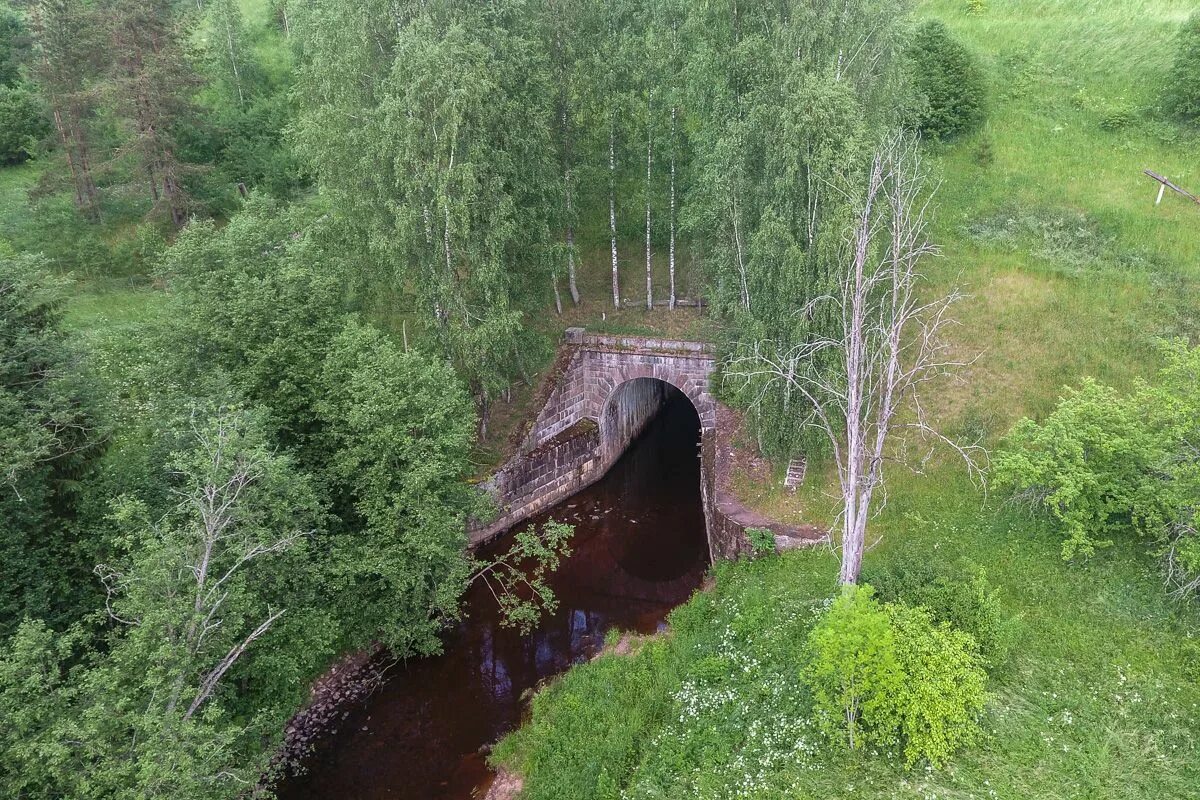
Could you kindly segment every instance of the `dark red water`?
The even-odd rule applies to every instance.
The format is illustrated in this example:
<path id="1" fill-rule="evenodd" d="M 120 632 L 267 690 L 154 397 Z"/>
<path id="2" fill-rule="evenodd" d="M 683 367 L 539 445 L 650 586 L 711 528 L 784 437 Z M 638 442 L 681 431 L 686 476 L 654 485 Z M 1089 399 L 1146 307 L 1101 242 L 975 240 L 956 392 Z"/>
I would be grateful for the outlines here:
<path id="1" fill-rule="evenodd" d="M 602 480 L 532 521 L 536 524 L 549 517 L 575 525 L 571 554 L 552 580 L 560 608 L 527 637 L 500 625 L 494 600 L 482 586 L 466 594 L 464 621 L 446 637 L 444 655 L 408 664 L 328 737 L 309 760 L 307 774 L 290 779 L 278 792 L 284 800 L 402 798 L 409 800 L 468 800 L 492 779 L 481 750 L 518 725 L 527 700 L 526 690 L 596 653 L 611 626 L 650 634 L 660 627 L 668 611 L 688 598 L 700 582 L 709 562 L 699 487 L 699 422 L 689 401 L 680 393 L 673 393 L 666 408 Z"/>

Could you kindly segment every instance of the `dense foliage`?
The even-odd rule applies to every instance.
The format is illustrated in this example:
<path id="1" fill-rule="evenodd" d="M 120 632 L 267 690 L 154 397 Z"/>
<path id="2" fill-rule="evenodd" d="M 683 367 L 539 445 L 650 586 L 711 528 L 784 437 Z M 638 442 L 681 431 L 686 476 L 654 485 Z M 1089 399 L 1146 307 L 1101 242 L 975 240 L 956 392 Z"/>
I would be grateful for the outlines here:
<path id="1" fill-rule="evenodd" d="M 1002 666 L 1012 645 L 1012 621 L 1004 617 L 999 599 L 982 569 L 977 566 L 922 557 L 894 558 L 865 570 L 861 579 L 874 589 L 876 598 L 883 603 L 902 603 L 925 610 L 935 623 L 945 623 L 970 635 L 990 668 Z"/>
<path id="2" fill-rule="evenodd" d="M 1064 396 L 1055 410 L 1041 424 L 1025 418 L 1009 434 L 1006 448 L 995 459 L 996 484 L 1051 518 L 1063 537 L 1062 554 L 1065 559 L 1091 555 L 1129 531 L 1147 537 L 1162 560 L 1169 583 L 1182 595 L 1192 594 L 1200 584 L 1200 501 L 1200 350 L 1179 342 L 1166 346 L 1166 364 L 1153 383 L 1144 383 L 1126 396 L 1091 380 Z"/>
<path id="3" fill-rule="evenodd" d="M 24 87 L 0 86 L 0 163 L 9 165 L 21 163 L 31 157 L 37 151 L 40 141 L 49 133 L 49 126 L 44 109 L 36 96 Z"/>
<path id="4" fill-rule="evenodd" d="M 924 760 L 936 766 L 944 765 L 957 750 L 977 740 L 980 731 L 978 721 L 984 707 L 986 677 L 975 640 L 968 633 L 934 621 L 927 610 L 899 602 L 880 605 L 869 586 L 851 586 L 836 598 L 809 635 L 810 660 L 803 677 L 812 692 L 815 718 L 828 736 L 844 740 L 852 750 L 867 745 L 883 747 L 899 745 L 908 766 Z"/>
<path id="5" fill-rule="evenodd" d="M 1194 122 L 1200 121 L 1200 13 L 1193 13 L 1182 27 L 1177 37 L 1174 63 L 1167 76 L 1165 95 L 1166 105 L 1171 112 L 1184 119 Z"/>
<path id="6" fill-rule="evenodd" d="M 82 480 L 92 471 L 105 437 L 97 418 L 94 390 L 78 367 L 78 354 L 62 330 L 64 282 L 47 274 L 43 260 L 32 256 L 0 258 L 0 545 L 7 554 L 0 567 L 0 635 L 11 634 L 24 614 L 58 621 L 75 610 L 80 598 L 94 595 L 88 561 L 97 551 L 86 535 L 86 521 L 79 520 Z"/>
<path id="7" fill-rule="evenodd" d="M 924 102 L 915 123 L 924 135 L 944 141 L 979 126 L 985 115 L 986 87 L 983 71 L 975 55 L 953 36 L 943 22 L 932 20 L 920 26 L 914 36 L 909 52 L 913 85 Z"/>
<path id="8" fill-rule="evenodd" d="M 443 620 L 454 614 L 473 565 L 464 552 L 466 515 L 480 511 L 463 478 L 474 427 L 470 401 L 446 362 L 396 345 L 343 310 L 336 282 L 316 267 L 323 228 L 307 216 L 258 201 L 221 230 L 197 223 L 166 253 L 161 273 L 173 288 L 171 324 L 106 343 L 104 361 L 121 365 L 122 380 L 107 387 L 121 396 L 100 403 L 119 432 L 114 448 L 82 480 L 71 480 L 88 460 L 90 423 L 71 377 L 51 284 L 31 263 L 5 261 L 6 427 L 27 446 L 6 465 L 6 498 L 27 512 L 7 516 L 5 531 L 14 552 L 9 621 L 35 616 L 3 650 L 11 681 L 0 689 L 0 703 L 24 704 L 27 664 L 43 663 L 39 722 L 7 741 L 0 781 L 37 796 L 234 796 L 263 770 L 287 719 L 305 700 L 305 685 L 342 652 L 381 641 L 400 657 L 434 652 Z"/>

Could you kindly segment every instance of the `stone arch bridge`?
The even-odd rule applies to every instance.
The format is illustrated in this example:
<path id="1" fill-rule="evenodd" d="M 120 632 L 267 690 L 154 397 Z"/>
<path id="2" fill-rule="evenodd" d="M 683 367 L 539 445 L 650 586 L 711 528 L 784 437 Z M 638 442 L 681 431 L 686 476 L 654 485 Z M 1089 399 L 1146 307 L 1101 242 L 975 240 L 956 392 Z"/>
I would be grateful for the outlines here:
<path id="1" fill-rule="evenodd" d="M 750 549 L 745 534 L 746 527 L 770 527 L 776 534 L 777 547 L 793 546 L 822 539 L 819 530 L 778 525 L 742 507 L 725 487 L 735 416 L 716 401 L 710 393 L 710 381 L 716 365 L 712 344 L 700 342 L 590 334 L 579 328 L 567 329 L 559 354 L 538 398 L 541 406 L 510 459 L 482 485 L 498 503 L 499 517 L 492 523 L 471 528 L 471 545 L 482 544 L 523 520 L 559 502 L 602 477 L 663 406 L 671 386 L 685 394 L 697 412 L 701 430 L 701 488 L 711 557 L 732 558 Z"/>

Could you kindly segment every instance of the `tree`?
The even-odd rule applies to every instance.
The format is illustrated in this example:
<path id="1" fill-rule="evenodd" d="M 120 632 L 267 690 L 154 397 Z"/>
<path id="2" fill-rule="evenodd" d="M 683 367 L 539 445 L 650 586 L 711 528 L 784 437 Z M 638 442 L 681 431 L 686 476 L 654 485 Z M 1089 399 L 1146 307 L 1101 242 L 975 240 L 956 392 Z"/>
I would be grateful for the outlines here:
<path id="1" fill-rule="evenodd" d="M 23 86 L 14 87 L 0 86 L 0 163 L 9 165 L 22 163 L 33 155 L 39 142 L 49 133 L 45 109 L 36 96 Z"/>
<path id="2" fill-rule="evenodd" d="M 84 0 L 35 0 L 30 7 L 33 58 L 30 64 L 31 77 L 50 107 L 54 123 L 72 182 L 75 204 L 88 219 L 96 221 L 100 216 L 99 195 L 94 174 L 92 150 L 92 128 L 97 106 L 96 81 L 102 70 L 101 58 L 106 49 L 101 45 L 102 28 L 96 9 Z"/>
<path id="3" fill-rule="evenodd" d="M 118 154 L 131 158 L 134 172 L 145 182 L 154 210 L 163 212 L 176 228 L 182 227 L 188 220 L 189 204 L 183 181 L 186 166 L 179 158 L 174 130 L 187 122 L 192 113 L 190 96 L 199 81 L 187 57 L 186 34 L 174 5 L 168 0 L 105 0 L 102 9 L 110 25 L 112 64 L 107 86 L 112 105 L 128 128 Z"/>
<path id="4" fill-rule="evenodd" d="M 224 678 L 255 642 L 265 636 L 288 609 L 274 606 L 255 593 L 255 573 L 261 571 L 260 562 L 300 546 L 315 533 L 320 510 L 311 488 L 295 473 L 287 457 L 271 454 L 261 419 L 219 408 L 208 420 L 198 412 L 192 420 L 193 450 L 176 455 L 169 468 L 179 483 L 174 490 L 177 503 L 161 520 L 150 520 L 144 503 L 125 498 L 116 504 L 115 516 L 127 527 L 128 556 L 122 564 L 96 566 L 96 572 L 107 592 L 106 609 L 112 621 L 129 629 L 120 644 L 162 654 L 169 677 L 157 699 L 165 716 L 179 712 L 182 722 L 190 719 L 216 694 Z"/>
<path id="5" fill-rule="evenodd" d="M 576 245 L 577 207 L 576 194 L 579 127 L 578 117 L 585 90 L 581 85 L 585 76 L 581 74 L 580 29 L 584 22 L 583 11 L 585 3 L 580 0 L 547 0 L 542 4 L 543 22 L 549 41 L 548 48 L 551 55 L 557 89 L 556 100 L 556 117 L 558 121 L 555 138 L 561 165 L 563 197 L 562 220 L 564 232 L 568 287 L 573 304 L 578 306 L 580 298 L 577 282 L 577 264 L 578 254 Z M 554 288 L 558 311 L 561 312 L 556 270 Z"/>
<path id="6" fill-rule="evenodd" d="M 253 195 L 242 212 L 219 230 L 212 221 L 197 222 L 183 231 L 161 261 L 159 274 L 172 291 L 170 313 L 174 323 L 165 333 L 161 349 L 168 357 L 160 384 L 188 386 L 190 394 L 221 394 L 225 384 L 248 403 L 265 410 L 279 443 L 293 452 L 305 470 L 315 470 L 328 456 L 318 435 L 323 425 L 315 406 L 323 393 L 322 366 L 331 342 L 346 323 L 340 262 L 327 246 L 328 225 L 317 220 L 314 212 L 299 206 L 288 207 L 270 199 Z"/>
<path id="7" fill-rule="evenodd" d="M 1066 394 L 1049 416 L 1039 423 L 1026 418 L 1013 427 L 995 461 L 994 483 L 1023 504 L 1048 516 L 1063 538 L 1062 553 L 1065 560 L 1091 555 L 1098 549 L 1111 545 L 1115 537 L 1131 531 L 1150 539 L 1163 564 L 1166 583 L 1180 598 L 1193 595 L 1200 587 L 1200 348 L 1175 341 L 1164 345 L 1165 364 L 1153 382 L 1139 384 L 1131 394 L 1123 395 L 1090 379 Z"/>
<path id="8" fill-rule="evenodd" d="M 952 36 L 945 24 L 937 20 L 932 20 L 922 25 L 915 34 L 908 53 L 912 66 L 914 87 L 926 103 L 916 124 L 925 136 L 938 139 L 948 139 L 967 131 L 978 125 L 983 120 L 986 89 L 984 75 L 974 54 Z"/>
<path id="9" fill-rule="evenodd" d="M 19 736 L 1 737 L 0 785 L 24 795 L 93 798 L 120 796 L 222 798 L 235 796 L 256 784 L 271 753 L 264 741 L 278 741 L 283 724 L 306 694 L 294 681 L 284 696 L 265 696 L 261 687 L 276 684 L 275 672 L 311 674 L 330 656 L 330 640 L 310 588 L 315 560 L 303 554 L 321 518 L 310 484 L 294 471 L 288 458 L 271 452 L 259 414 L 228 409 L 197 411 L 191 422 L 191 444 L 173 457 L 167 477 L 173 499 L 161 517 L 139 498 L 122 497 L 113 504 L 120 533 L 112 543 L 113 558 L 95 570 L 107 591 L 105 624 L 73 627 L 56 636 L 41 622 L 27 622 L 0 654 L 0 708 L 29 702 L 37 721 L 18 714 Z M 289 614 L 298 615 L 300 623 L 283 630 Z"/>
<path id="10" fill-rule="evenodd" d="M 962 294 L 957 290 L 931 300 L 922 299 L 920 264 L 937 250 L 925 237 L 928 201 L 924 196 L 926 176 L 916 140 L 902 133 L 888 137 L 873 157 L 850 231 L 846 273 L 837 296 L 815 298 L 809 306 L 834 303 L 839 321 L 836 336 L 819 336 L 780 355 L 771 343 L 756 343 L 752 353 L 733 362 L 732 375 L 745 381 L 759 376 L 789 384 L 807 401 L 801 421 L 825 434 L 837 467 L 841 497 L 841 583 L 856 583 L 867 542 L 867 524 L 884 481 L 885 463 L 896 456 L 895 434 L 902 429 L 947 445 L 964 458 L 972 474 L 980 474 L 977 462 L 983 451 L 976 446 L 962 446 L 937 432 L 921 401 L 920 390 L 931 382 L 948 377 L 966 363 L 954 357 L 943 334 L 955 322 L 949 313 Z M 797 367 L 799 363 L 816 359 L 821 368 L 813 373 Z"/>
<path id="11" fill-rule="evenodd" d="M 12 6 L 0 9 L 0 86 L 15 87 L 22 81 L 20 69 L 22 62 L 26 60 L 29 41 L 25 23 Z"/>
<path id="12" fill-rule="evenodd" d="M 207 10 L 210 58 L 214 61 L 215 70 L 223 83 L 232 88 L 232 93 L 236 96 L 238 106 L 245 106 L 247 98 L 247 71 L 251 69 L 251 61 L 246 55 L 244 41 L 245 33 L 241 11 L 235 0 L 210 0 Z"/>
<path id="13" fill-rule="evenodd" d="M 379 28 L 376 17 L 360 18 L 340 4 L 307 6 L 303 19 L 296 11 L 295 32 L 306 45 L 300 80 L 302 104 L 297 137 L 301 152 L 311 160 L 338 221 L 368 246 L 365 259 L 389 285 L 410 293 L 434 338 L 467 381 L 480 409 L 481 428 L 486 429 L 489 401 L 523 371 L 538 343 L 523 324 L 525 311 L 545 299 L 554 252 L 550 242 L 550 214 L 560 189 L 552 131 L 555 125 L 550 65 L 525 24 L 522 2 L 480 5 L 447 2 L 378 9 L 379 15 L 393 23 Z"/>
<path id="14" fill-rule="evenodd" d="M 467 584 L 471 564 L 465 554 L 467 514 L 477 510 L 477 496 L 465 480 L 475 424 L 470 401 L 449 365 L 411 351 L 405 352 L 371 328 L 351 323 L 338 335 L 324 364 L 324 399 L 318 407 L 327 425 L 327 439 L 332 455 L 327 474 L 338 488 L 334 506 L 349 518 L 345 533 L 338 537 L 333 548 L 333 578 L 345 609 L 343 618 L 354 621 L 353 644 L 364 646 L 377 638 L 398 657 L 435 652 L 441 646 L 437 636 L 445 619 L 456 615 L 458 599 Z"/>
<path id="15" fill-rule="evenodd" d="M 0 570 L 0 636 L 10 632 L 24 614 L 57 621 L 72 618 L 90 600 L 86 546 L 75 537 L 82 479 L 89 474 L 103 448 L 105 434 L 95 409 L 93 390 L 83 375 L 75 350 L 63 330 L 64 284 L 47 273 L 45 262 L 37 256 L 0 259 L 0 536 L 6 556 Z"/>
<path id="16" fill-rule="evenodd" d="M 850 208 L 846 198 L 828 189 L 852 163 L 868 158 L 872 140 L 902 117 L 906 94 L 899 55 L 904 41 L 904 2 L 852 2 L 833 4 L 744 2 L 690 6 L 685 30 L 688 145 L 695 151 L 683 206 L 683 223 L 709 277 L 706 298 L 729 332 L 720 346 L 725 360 L 745 355 L 754 342 L 776 341 L 781 351 L 830 331 L 834 316 L 815 308 L 812 315 L 793 313 L 812 298 L 834 291 L 844 268 L 837 254 Z M 764 453 L 788 458 L 801 448 L 819 446 L 796 422 L 795 406 L 804 402 L 785 384 L 754 381 L 736 387 L 731 400 L 750 409 L 749 420 Z"/>
<path id="17" fill-rule="evenodd" d="M 1167 77 L 1165 95 L 1166 103 L 1171 112 L 1182 118 L 1193 122 L 1200 121 L 1200 13 L 1193 13 L 1180 29 L 1177 38 L 1175 60 Z"/>

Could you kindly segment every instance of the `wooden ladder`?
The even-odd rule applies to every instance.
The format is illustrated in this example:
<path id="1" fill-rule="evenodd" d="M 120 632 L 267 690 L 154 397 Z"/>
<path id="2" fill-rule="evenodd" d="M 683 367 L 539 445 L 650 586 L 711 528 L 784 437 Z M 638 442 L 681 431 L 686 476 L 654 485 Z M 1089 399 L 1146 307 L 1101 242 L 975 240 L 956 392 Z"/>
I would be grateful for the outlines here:
<path id="1" fill-rule="evenodd" d="M 807 464 L 806 457 L 802 456 L 791 461 L 788 466 L 784 482 L 785 488 L 794 489 L 801 485 L 805 479 Z"/>

